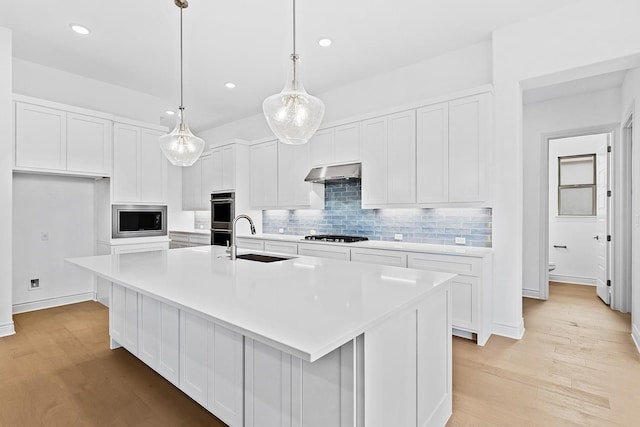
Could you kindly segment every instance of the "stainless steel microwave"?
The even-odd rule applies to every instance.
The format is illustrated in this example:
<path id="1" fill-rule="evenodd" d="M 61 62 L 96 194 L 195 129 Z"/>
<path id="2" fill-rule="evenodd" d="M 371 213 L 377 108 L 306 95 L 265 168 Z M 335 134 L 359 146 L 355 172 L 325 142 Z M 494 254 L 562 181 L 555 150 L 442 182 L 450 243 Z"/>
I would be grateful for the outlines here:
<path id="1" fill-rule="evenodd" d="M 153 236 L 167 236 L 167 205 L 112 205 L 112 238 L 150 237 Z"/>

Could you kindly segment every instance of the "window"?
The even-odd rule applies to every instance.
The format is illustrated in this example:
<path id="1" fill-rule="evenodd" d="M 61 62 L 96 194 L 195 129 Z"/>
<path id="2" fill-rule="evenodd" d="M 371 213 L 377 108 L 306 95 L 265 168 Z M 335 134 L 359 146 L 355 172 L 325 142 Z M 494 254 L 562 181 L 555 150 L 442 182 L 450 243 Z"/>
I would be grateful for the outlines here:
<path id="1" fill-rule="evenodd" d="M 558 157 L 558 216 L 596 216 L 596 154 L 582 155 L 577 155 Z"/>

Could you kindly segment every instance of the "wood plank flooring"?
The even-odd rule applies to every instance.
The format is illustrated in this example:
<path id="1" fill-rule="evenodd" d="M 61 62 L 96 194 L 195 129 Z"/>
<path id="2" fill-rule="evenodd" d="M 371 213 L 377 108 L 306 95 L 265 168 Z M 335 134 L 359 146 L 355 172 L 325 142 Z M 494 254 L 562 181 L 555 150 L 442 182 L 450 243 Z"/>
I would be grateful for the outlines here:
<path id="1" fill-rule="evenodd" d="M 447 427 L 474 426 L 600 426 L 640 426 L 640 357 L 630 337 L 630 316 L 612 311 L 600 302 L 592 287 L 552 283 L 549 301 L 524 299 L 525 337 L 519 341 L 493 336 L 484 348 L 466 340 L 454 338 L 454 413 Z M 13 316 L 18 334 L 0 339 L 0 427 L 74 426 L 185 426 L 224 426 L 220 421 L 123 349 L 112 351 L 108 349 L 108 310 L 98 303 L 89 302 Z"/>
<path id="2" fill-rule="evenodd" d="M 493 335 L 484 348 L 462 339 L 454 339 L 453 387 L 454 393 L 453 412 L 447 427 L 474 426 L 623 426 L 627 427 L 640 426 L 640 356 L 631 338 L 630 315 L 612 311 L 599 300 L 593 287 L 551 282 L 549 301 L 523 299 L 523 310 L 526 331 L 523 339 L 518 341 Z"/>
<path id="3" fill-rule="evenodd" d="M 72 426 L 93 427 L 111 426 L 123 427 L 206 426 L 217 427 L 225 425 L 125 350 L 121 349 L 110 351 L 108 344 L 108 310 L 99 303 L 89 302 L 15 315 L 16 335 L 0 338 L 0 427 Z"/>

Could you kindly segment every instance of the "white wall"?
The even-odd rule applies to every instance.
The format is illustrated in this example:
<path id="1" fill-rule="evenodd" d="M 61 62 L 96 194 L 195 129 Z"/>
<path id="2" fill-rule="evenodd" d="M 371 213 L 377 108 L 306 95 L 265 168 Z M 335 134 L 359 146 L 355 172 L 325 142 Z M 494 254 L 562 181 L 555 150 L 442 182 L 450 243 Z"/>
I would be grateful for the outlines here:
<path id="1" fill-rule="evenodd" d="M 24 311 L 58 305 L 64 303 L 92 299 L 94 287 L 93 275 L 64 262 L 64 258 L 94 255 L 96 240 L 94 230 L 94 179 L 30 174 L 13 174 L 13 304 L 14 312 Z M 29 290 L 29 281 L 35 278 L 40 278 L 40 290 Z M 48 239 L 43 241 L 40 233 L 48 233 Z"/>
<path id="2" fill-rule="evenodd" d="M 549 259 L 556 264 L 556 269 L 549 274 L 549 280 L 588 285 L 596 285 L 598 255 L 598 247 L 593 237 L 598 234 L 596 217 L 558 217 L 558 157 L 585 154 L 606 154 L 602 147 L 607 145 L 607 134 L 599 134 L 557 139 L 550 141 L 549 148 L 549 243 L 548 247 Z M 554 245 L 565 246 L 567 248 L 555 248 Z"/>
<path id="3" fill-rule="evenodd" d="M 0 27 L 0 207 L 0 234 L 2 238 L 0 242 L 0 337 L 14 333 L 14 326 L 12 318 L 12 265 L 11 261 L 12 245 L 12 134 L 11 108 L 12 76 L 12 33 L 7 29 Z"/>
<path id="4" fill-rule="evenodd" d="M 15 93 L 113 114 L 123 117 L 142 121 L 154 124 L 161 124 L 171 127 L 175 126 L 173 120 L 168 123 L 161 123 L 160 117 L 168 104 L 157 97 L 118 86 L 15 58 L 13 62 L 13 89 Z"/>
<path id="5" fill-rule="evenodd" d="M 628 112 L 631 111 L 634 113 L 634 123 L 632 147 L 632 168 L 633 172 L 632 181 L 632 188 L 636 189 L 632 194 L 632 240 L 633 244 L 632 253 L 632 289 L 631 294 L 632 304 L 631 308 L 632 316 L 632 336 L 640 352 L 640 191 L 636 190 L 640 188 L 640 120 L 638 114 L 640 114 L 640 68 L 636 68 L 628 73 L 622 87 L 622 113 L 621 120 L 625 119 Z"/>
<path id="6" fill-rule="evenodd" d="M 546 215 L 546 209 L 541 209 L 544 205 L 540 196 L 546 193 L 546 183 L 541 179 L 546 170 L 546 164 L 543 160 L 543 156 L 547 156 L 547 150 L 544 141 L 548 135 L 566 135 L 581 129 L 613 124 L 620 121 L 620 89 L 611 89 L 570 96 L 524 105 L 523 112 L 523 159 L 523 187 L 524 191 L 523 204 L 523 278 L 522 283 L 523 295 L 536 298 L 543 298 L 546 276 L 541 275 L 540 266 L 547 264 L 546 252 L 547 248 L 540 240 L 541 215 Z"/>
<path id="7" fill-rule="evenodd" d="M 491 41 L 486 41 L 405 67 L 348 85 L 342 86 L 324 93 L 314 93 L 326 104 L 324 123 L 328 123 L 375 111 L 483 85 L 491 82 Z M 209 144 L 214 143 L 219 144 L 229 139 L 236 138 L 250 141 L 272 136 L 263 115 L 261 113 L 215 128 L 210 129 L 197 133 Z"/>
<path id="8" fill-rule="evenodd" d="M 628 68 L 629 62 L 640 56 L 640 26 L 636 24 L 640 12 L 640 3 L 636 0 L 619 0 L 615 2 L 600 0 L 585 0 L 547 14 L 509 26 L 494 32 L 493 43 L 494 120 L 495 124 L 493 193 L 494 197 L 493 215 L 494 281 L 494 333 L 519 338 L 524 332 L 524 324 L 522 316 L 523 246 L 523 142 L 521 81 L 571 71 L 569 79 Z"/>

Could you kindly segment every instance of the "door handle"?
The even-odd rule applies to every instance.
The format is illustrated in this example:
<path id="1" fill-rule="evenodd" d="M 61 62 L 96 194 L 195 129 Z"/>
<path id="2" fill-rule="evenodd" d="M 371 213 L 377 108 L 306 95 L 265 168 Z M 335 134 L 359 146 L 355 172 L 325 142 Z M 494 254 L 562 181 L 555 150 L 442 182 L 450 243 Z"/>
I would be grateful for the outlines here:
<path id="1" fill-rule="evenodd" d="M 567 246 L 565 245 L 553 245 L 554 248 L 560 248 L 567 249 Z"/>
<path id="2" fill-rule="evenodd" d="M 598 240 L 599 240 L 599 236 L 597 235 L 593 237 L 593 239 Z"/>

